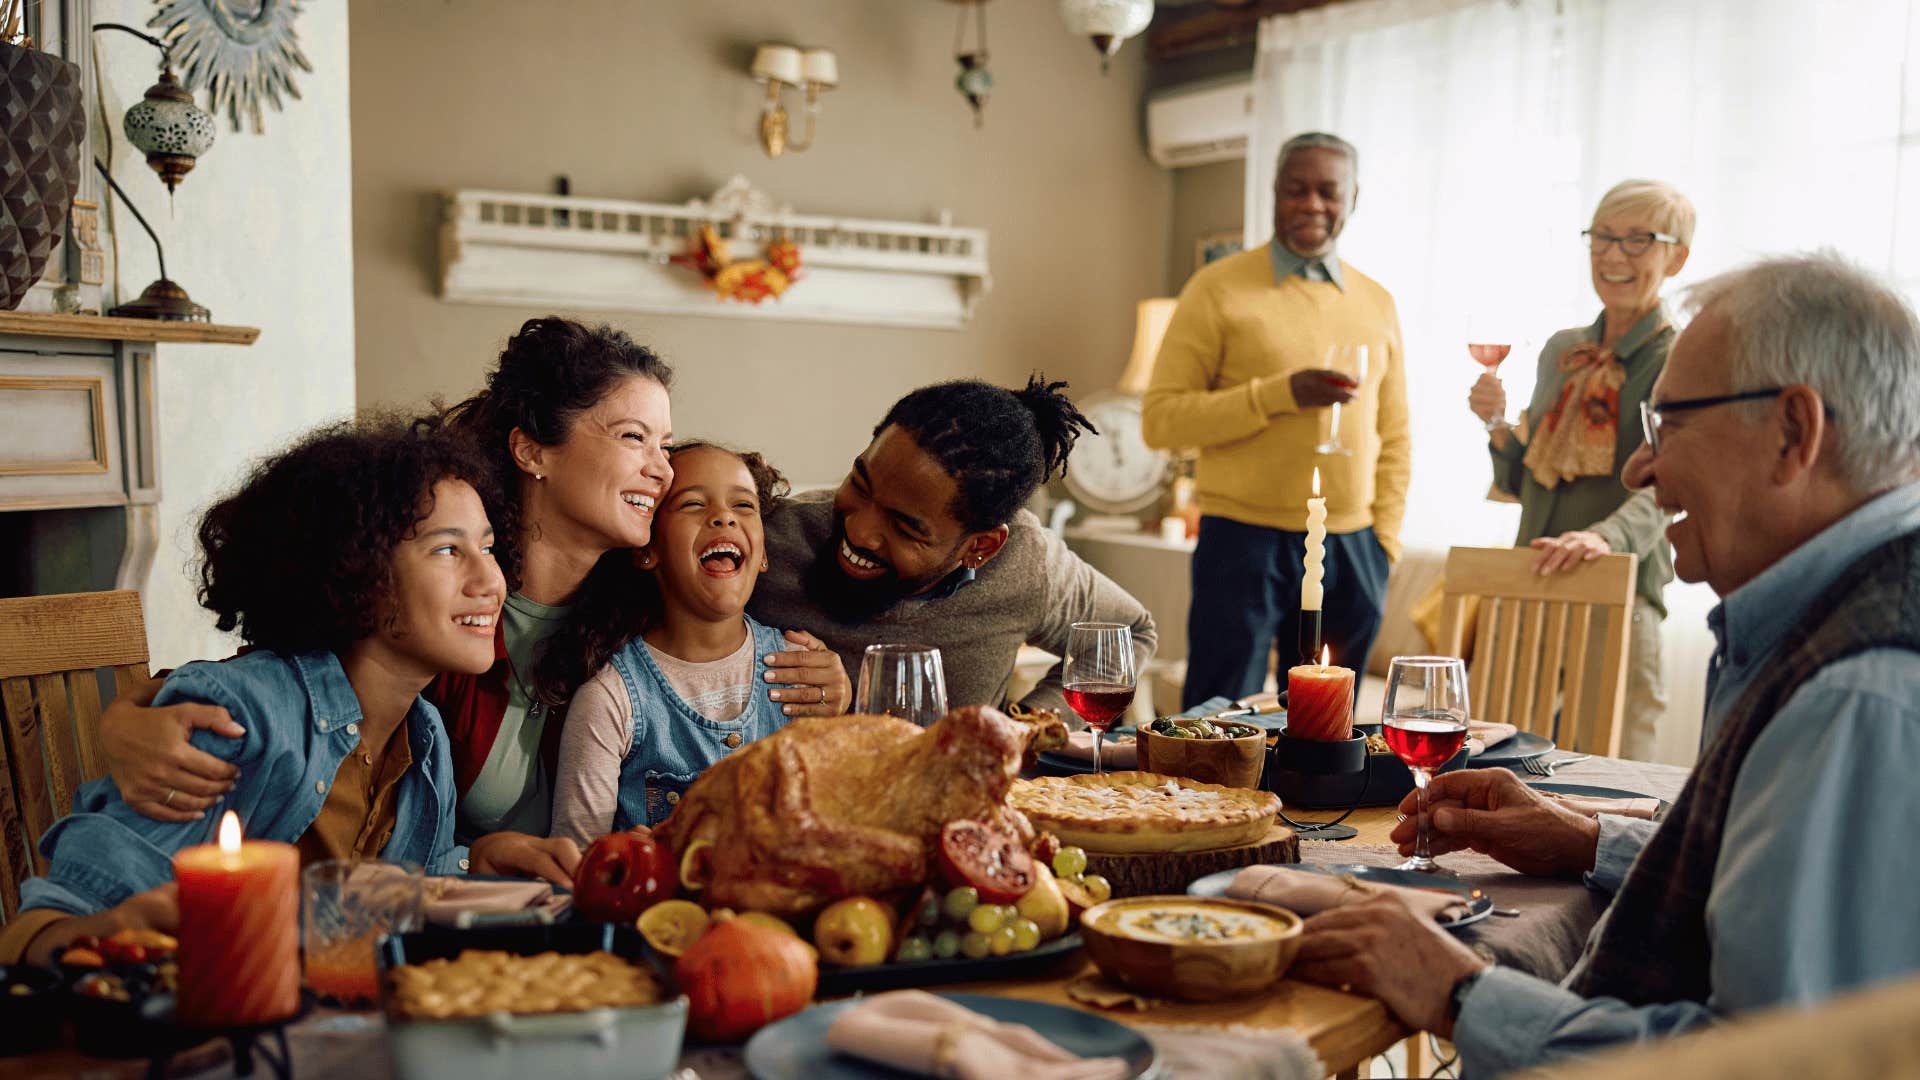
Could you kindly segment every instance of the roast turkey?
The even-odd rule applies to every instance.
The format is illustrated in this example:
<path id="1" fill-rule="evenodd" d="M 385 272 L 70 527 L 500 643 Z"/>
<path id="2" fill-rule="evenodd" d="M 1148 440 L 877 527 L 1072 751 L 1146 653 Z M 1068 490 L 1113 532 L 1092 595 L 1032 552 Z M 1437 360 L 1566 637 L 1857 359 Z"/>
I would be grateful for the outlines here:
<path id="1" fill-rule="evenodd" d="M 979 820 L 1002 829 L 1027 846 L 1035 842 L 1034 830 L 1023 815 L 1006 804 L 1007 792 L 1030 751 L 1064 743 L 1065 731 L 1057 715 L 1040 713 L 1016 719 L 992 708 L 972 706 L 952 711 L 926 730 L 898 718 L 874 715 L 802 719 L 716 763 L 690 787 L 655 835 L 681 857 L 698 848 L 689 863 L 704 880 L 707 905 L 799 916 L 846 896 L 879 896 L 920 884 L 929 879 L 942 826 L 959 818 Z"/>

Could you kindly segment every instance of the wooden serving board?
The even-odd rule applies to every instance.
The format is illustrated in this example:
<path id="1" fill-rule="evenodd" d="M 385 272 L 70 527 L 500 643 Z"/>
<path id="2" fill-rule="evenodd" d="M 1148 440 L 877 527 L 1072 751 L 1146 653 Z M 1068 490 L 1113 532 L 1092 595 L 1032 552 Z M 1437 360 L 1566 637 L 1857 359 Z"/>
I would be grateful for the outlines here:
<path id="1" fill-rule="evenodd" d="M 1103 875 L 1112 884 L 1114 897 L 1169 894 L 1184 894 L 1189 883 L 1200 877 L 1225 870 L 1263 863 L 1290 864 L 1299 862 L 1299 838 L 1293 829 L 1277 821 L 1264 839 L 1253 843 L 1204 851 L 1133 854 L 1113 854 L 1087 850 L 1088 872 Z"/>

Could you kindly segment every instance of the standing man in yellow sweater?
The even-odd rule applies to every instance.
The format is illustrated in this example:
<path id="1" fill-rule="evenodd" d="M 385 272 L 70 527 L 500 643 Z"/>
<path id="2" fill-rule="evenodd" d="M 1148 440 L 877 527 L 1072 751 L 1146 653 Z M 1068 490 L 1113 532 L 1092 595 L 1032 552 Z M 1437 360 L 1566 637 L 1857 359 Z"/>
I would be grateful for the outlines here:
<path id="1" fill-rule="evenodd" d="M 1217 695 L 1239 697 L 1261 689 L 1276 640 L 1282 669 L 1295 662 L 1307 507 L 1313 469 L 1319 467 L 1328 512 L 1324 588 L 1324 636 L 1336 664 L 1361 669 L 1379 628 L 1390 562 L 1398 558 L 1410 463 L 1404 360 L 1395 304 L 1384 288 L 1338 258 L 1335 244 L 1357 197 L 1357 150 L 1338 136 L 1310 132 L 1290 139 L 1280 151 L 1275 182 L 1275 235 L 1270 245 L 1221 259 L 1196 272 L 1184 288 L 1162 344 L 1143 405 L 1144 439 L 1156 448 L 1198 447 L 1197 490 L 1203 516 L 1193 560 L 1187 674 L 1182 698 L 1188 707 Z M 1363 384 L 1328 367 L 1330 349 L 1365 345 L 1370 359 Z M 1317 455 L 1315 447 L 1327 440 L 1335 402 L 1347 455 Z"/>

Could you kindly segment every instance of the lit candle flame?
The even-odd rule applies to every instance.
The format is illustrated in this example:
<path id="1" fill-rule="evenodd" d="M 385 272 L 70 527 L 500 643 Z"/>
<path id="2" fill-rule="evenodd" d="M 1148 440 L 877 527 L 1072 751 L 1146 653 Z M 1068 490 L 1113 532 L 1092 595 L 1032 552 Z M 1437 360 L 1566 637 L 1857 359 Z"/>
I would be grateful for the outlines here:
<path id="1" fill-rule="evenodd" d="M 1313 469 L 1312 480 L 1312 497 L 1319 497 L 1321 492 L 1320 471 L 1317 466 Z"/>
<path id="2" fill-rule="evenodd" d="M 218 844 L 223 853 L 230 856 L 238 854 L 241 847 L 242 833 L 241 824 L 235 811 L 229 810 L 223 816 L 218 833 Z"/>
<path id="3" fill-rule="evenodd" d="M 1323 648 L 1319 660 L 1319 665 L 1323 667 L 1329 666 L 1330 658 L 1330 646 L 1323 644 Z"/>

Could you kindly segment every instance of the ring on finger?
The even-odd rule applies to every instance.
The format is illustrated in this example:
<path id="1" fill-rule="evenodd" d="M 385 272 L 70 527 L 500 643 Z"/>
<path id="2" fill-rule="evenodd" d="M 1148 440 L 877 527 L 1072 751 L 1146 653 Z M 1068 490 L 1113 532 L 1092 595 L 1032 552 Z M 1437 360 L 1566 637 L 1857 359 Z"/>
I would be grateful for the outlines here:
<path id="1" fill-rule="evenodd" d="M 827 701 L 827 692 L 824 686 L 821 686 L 816 689 L 818 689 L 820 696 L 817 704 L 825 704 Z"/>
<path id="2" fill-rule="evenodd" d="M 163 806 L 170 807 L 173 799 L 177 793 L 177 789 L 170 788 L 163 800 Z"/>

